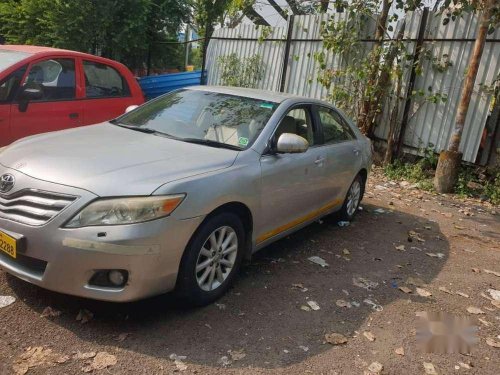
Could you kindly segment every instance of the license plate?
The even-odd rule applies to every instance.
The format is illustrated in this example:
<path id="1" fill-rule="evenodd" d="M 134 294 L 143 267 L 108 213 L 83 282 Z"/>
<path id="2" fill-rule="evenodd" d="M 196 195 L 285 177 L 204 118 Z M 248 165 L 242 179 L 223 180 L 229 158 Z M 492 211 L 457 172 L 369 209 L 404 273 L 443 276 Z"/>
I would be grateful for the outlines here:
<path id="1" fill-rule="evenodd" d="M 4 232 L 0 231 L 0 251 L 4 252 L 13 258 L 16 258 L 17 250 L 17 240 Z"/>

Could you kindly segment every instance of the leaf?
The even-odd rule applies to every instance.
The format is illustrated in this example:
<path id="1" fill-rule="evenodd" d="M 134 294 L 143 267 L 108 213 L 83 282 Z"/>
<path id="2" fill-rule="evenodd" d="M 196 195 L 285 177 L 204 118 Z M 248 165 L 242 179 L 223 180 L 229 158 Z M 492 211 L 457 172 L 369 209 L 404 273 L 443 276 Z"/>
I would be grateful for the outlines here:
<path id="1" fill-rule="evenodd" d="M 453 292 L 448 289 L 447 288 L 442 286 L 442 287 L 437 288 L 439 289 L 439 290 L 451 295 L 453 295 Z"/>
<path id="2" fill-rule="evenodd" d="M 94 316 L 92 312 L 86 309 L 81 309 L 78 314 L 76 318 L 77 321 L 80 321 L 81 324 L 84 324 L 88 322 L 93 319 L 93 315 Z"/>
<path id="3" fill-rule="evenodd" d="M 98 352 L 91 362 L 84 366 L 82 369 L 83 372 L 91 372 L 97 370 L 102 370 L 114 366 L 117 362 L 117 358 L 113 355 L 106 352 Z"/>
<path id="4" fill-rule="evenodd" d="M 368 340 L 372 342 L 376 340 L 376 338 L 374 334 L 369 331 L 365 331 L 364 333 L 363 331 L 363 334 Z"/>
<path id="5" fill-rule="evenodd" d="M 492 338 L 489 338 L 489 336 L 486 340 L 487 345 L 492 346 L 490 347 L 500 348 L 500 342 L 497 341 Z"/>
<path id="6" fill-rule="evenodd" d="M 320 310 L 320 307 L 317 302 L 310 300 L 312 301 L 307 301 L 307 303 L 311 309 L 315 311 Z"/>
<path id="7" fill-rule="evenodd" d="M 430 375 L 438 375 L 433 364 L 432 363 L 424 362 L 423 365 L 425 373 L 425 374 Z"/>
<path id="8" fill-rule="evenodd" d="M 243 348 L 239 350 L 228 350 L 229 355 L 230 353 L 231 358 L 233 361 L 237 361 L 242 359 L 246 357 L 246 355 Z"/>
<path id="9" fill-rule="evenodd" d="M 51 308 L 53 307 L 47 306 L 43 311 L 41 315 L 42 318 L 47 317 L 57 317 L 61 315 L 62 314 L 61 311 Z"/>
<path id="10" fill-rule="evenodd" d="M 400 289 L 398 290 L 400 290 L 405 293 L 409 294 L 413 292 L 412 291 L 410 288 L 403 286 L 398 288 Z"/>
<path id="11" fill-rule="evenodd" d="M 0 308 L 3 308 L 8 306 L 14 303 L 16 300 L 14 297 L 10 296 L 0 296 Z"/>
<path id="12" fill-rule="evenodd" d="M 347 343 L 347 339 L 344 335 L 337 333 L 329 333 L 331 334 L 326 334 L 325 337 L 326 342 L 331 344 L 334 345 L 341 345 Z"/>
<path id="13" fill-rule="evenodd" d="M 119 334 L 116 338 L 115 336 L 115 341 L 119 342 L 123 342 L 130 334 L 131 333 L 123 333 Z"/>
<path id="14" fill-rule="evenodd" d="M 336 305 L 339 307 L 347 308 L 351 308 L 351 303 L 348 302 L 342 299 L 340 299 L 336 301 Z"/>
<path id="15" fill-rule="evenodd" d="M 416 289 L 416 293 L 420 296 L 424 297 L 428 297 L 432 296 L 432 293 L 422 288 L 417 287 Z"/>
<path id="16" fill-rule="evenodd" d="M 373 362 L 368 366 L 368 370 L 370 374 L 379 374 L 381 373 L 383 369 L 383 365 L 379 362 Z"/>
<path id="17" fill-rule="evenodd" d="M 403 356 L 405 355 L 405 352 L 403 347 L 400 347 L 395 349 L 395 353 L 398 355 Z"/>
<path id="18" fill-rule="evenodd" d="M 485 269 L 483 271 L 488 274 L 490 274 L 494 275 L 498 277 L 500 277 L 500 273 L 498 272 Z"/>
<path id="19" fill-rule="evenodd" d="M 478 315 L 479 314 L 486 314 L 481 309 L 473 306 L 469 306 L 468 308 L 467 306 L 467 312 L 471 313 L 472 314 Z"/>

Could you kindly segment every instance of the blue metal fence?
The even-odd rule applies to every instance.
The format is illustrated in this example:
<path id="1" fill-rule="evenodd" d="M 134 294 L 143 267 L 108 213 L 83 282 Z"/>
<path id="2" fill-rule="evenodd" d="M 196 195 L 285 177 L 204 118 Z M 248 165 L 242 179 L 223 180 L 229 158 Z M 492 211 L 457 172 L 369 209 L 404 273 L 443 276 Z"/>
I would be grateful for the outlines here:
<path id="1" fill-rule="evenodd" d="M 202 74 L 201 69 L 200 71 L 177 73 L 143 77 L 139 79 L 139 83 L 147 100 L 149 100 L 158 96 L 180 88 L 197 85 L 201 85 Z"/>

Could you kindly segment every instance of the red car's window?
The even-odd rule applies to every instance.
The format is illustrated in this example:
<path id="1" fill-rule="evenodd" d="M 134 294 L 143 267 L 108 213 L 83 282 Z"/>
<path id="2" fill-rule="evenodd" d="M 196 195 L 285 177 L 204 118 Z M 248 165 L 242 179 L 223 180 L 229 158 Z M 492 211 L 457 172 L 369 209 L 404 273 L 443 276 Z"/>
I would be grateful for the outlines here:
<path id="1" fill-rule="evenodd" d="M 38 62 L 32 65 L 23 84 L 23 88 L 36 88 L 42 92 L 42 97 L 33 101 L 55 101 L 76 99 L 75 60 L 72 59 L 50 59 Z"/>
<path id="2" fill-rule="evenodd" d="M 86 94 L 86 98 L 108 98 L 130 96 L 130 91 L 127 82 L 118 71 L 109 65 L 88 61 L 83 62 L 84 67 Z"/>

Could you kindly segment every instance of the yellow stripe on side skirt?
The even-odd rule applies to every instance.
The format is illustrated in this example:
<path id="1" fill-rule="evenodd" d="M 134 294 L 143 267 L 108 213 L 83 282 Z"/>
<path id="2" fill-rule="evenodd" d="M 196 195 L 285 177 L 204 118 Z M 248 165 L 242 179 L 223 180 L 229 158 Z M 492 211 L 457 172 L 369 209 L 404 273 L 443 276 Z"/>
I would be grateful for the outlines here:
<path id="1" fill-rule="evenodd" d="M 340 199 L 338 199 L 310 213 L 291 222 L 265 233 L 257 238 L 257 245 L 265 241 L 270 238 L 290 229 L 303 223 L 313 219 L 330 210 L 341 203 L 343 201 Z"/>

